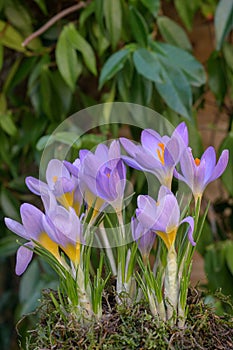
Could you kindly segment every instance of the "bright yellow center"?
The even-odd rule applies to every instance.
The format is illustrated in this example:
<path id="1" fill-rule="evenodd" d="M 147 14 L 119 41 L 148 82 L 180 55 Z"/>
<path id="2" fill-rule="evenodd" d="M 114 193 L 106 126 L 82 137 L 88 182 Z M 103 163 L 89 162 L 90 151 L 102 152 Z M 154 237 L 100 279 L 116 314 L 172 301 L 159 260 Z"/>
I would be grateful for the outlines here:
<path id="1" fill-rule="evenodd" d="M 165 162 L 164 159 L 164 155 L 165 147 L 163 143 L 158 143 L 159 148 L 157 150 L 157 154 L 159 159 L 162 164 L 163 166 Z"/>
<path id="2" fill-rule="evenodd" d="M 200 159 L 199 158 L 195 158 L 195 160 L 194 160 L 196 165 L 199 166 L 200 164 Z"/>
<path id="3" fill-rule="evenodd" d="M 169 250 L 172 245 L 174 244 L 176 236 L 177 230 L 177 228 L 175 228 L 171 230 L 165 233 L 166 232 L 156 231 L 156 234 L 160 237 L 161 237 L 165 244 L 168 250 Z"/>
<path id="4" fill-rule="evenodd" d="M 69 207 L 72 207 L 73 203 L 74 191 L 70 192 L 68 192 L 63 194 L 59 197 L 57 198 L 60 204 L 61 204 L 67 209 L 69 209 Z"/>
<path id="5" fill-rule="evenodd" d="M 41 232 L 40 236 L 39 234 L 38 242 L 46 249 L 52 254 L 59 260 L 60 258 L 58 247 L 58 245 L 53 241 L 51 239 L 45 232 Z"/>
<path id="6" fill-rule="evenodd" d="M 80 247 L 81 247 L 79 242 L 77 242 L 76 246 L 72 245 L 73 244 L 69 244 L 65 247 L 62 247 L 62 248 L 66 254 L 75 265 L 76 267 L 80 262 Z"/>

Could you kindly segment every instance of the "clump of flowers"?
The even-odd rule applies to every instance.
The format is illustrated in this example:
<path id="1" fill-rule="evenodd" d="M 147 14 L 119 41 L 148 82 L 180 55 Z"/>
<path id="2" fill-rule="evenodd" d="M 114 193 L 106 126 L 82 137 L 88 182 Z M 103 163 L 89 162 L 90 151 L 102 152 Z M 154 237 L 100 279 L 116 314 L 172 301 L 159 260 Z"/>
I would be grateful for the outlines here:
<path id="1" fill-rule="evenodd" d="M 54 269 L 60 277 L 60 286 L 59 293 L 66 302 L 69 309 L 78 319 L 86 322 L 94 317 L 100 318 L 102 314 L 102 295 L 109 277 L 113 276 L 116 281 L 116 303 L 127 302 L 129 305 L 140 298 L 146 298 L 153 315 L 163 321 L 184 326 L 188 310 L 186 301 L 194 250 L 200 236 L 206 213 L 200 220 L 200 207 L 203 193 L 207 185 L 223 174 L 228 162 L 228 150 L 223 151 L 217 163 L 214 149 L 210 147 L 205 151 L 201 159 L 193 158 L 192 152 L 188 145 L 188 132 L 186 124 L 181 122 L 170 136 L 160 135 L 155 131 L 148 128 L 141 133 L 141 144 L 137 144 L 125 138 L 114 140 L 108 144 L 99 144 L 94 152 L 87 150 L 81 150 L 77 159 L 73 163 L 52 159 L 47 166 L 45 182 L 32 177 L 26 178 L 26 184 L 33 193 L 41 197 L 44 208 L 43 212 L 31 204 L 22 204 L 20 209 L 22 224 L 5 217 L 5 223 L 9 229 L 24 239 L 25 243 L 18 248 L 16 260 L 16 274 L 21 276 L 27 268 L 34 253 L 41 255 Z M 155 198 L 145 194 L 140 194 L 137 199 L 137 207 L 133 216 L 126 220 L 128 214 L 125 205 L 125 196 L 127 181 L 127 166 L 145 172 L 149 172 L 161 183 Z M 184 182 L 191 189 L 194 200 L 194 206 L 191 199 L 185 206 L 178 199 L 177 193 L 172 192 L 172 183 L 178 179 Z M 94 264 L 91 258 L 94 250 L 99 254 L 98 264 Z M 153 259 L 150 258 L 153 250 Z"/>

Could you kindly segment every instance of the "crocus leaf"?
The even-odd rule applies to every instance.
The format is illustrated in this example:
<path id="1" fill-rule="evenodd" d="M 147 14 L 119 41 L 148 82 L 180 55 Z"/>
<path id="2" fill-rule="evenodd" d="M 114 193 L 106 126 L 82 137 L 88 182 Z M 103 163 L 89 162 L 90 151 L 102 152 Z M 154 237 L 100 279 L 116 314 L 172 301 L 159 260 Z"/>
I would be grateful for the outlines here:
<path id="1" fill-rule="evenodd" d="M 4 50 L 2 45 L 0 43 L 0 71 L 2 68 L 3 64 Z"/>
<path id="2" fill-rule="evenodd" d="M 11 112 L 9 111 L 5 112 L 7 113 L 1 114 L 0 115 L 0 125 L 3 130 L 9 135 L 12 136 L 16 134 L 17 133 L 17 129 L 13 121 Z"/>
<path id="3" fill-rule="evenodd" d="M 144 46 L 148 45 L 147 44 L 148 39 L 147 39 L 149 32 L 147 24 L 145 20 L 138 10 L 135 7 L 131 6 L 130 5 L 129 17 L 129 21 L 131 29 L 131 32 L 133 37 L 140 45 Z"/>
<path id="4" fill-rule="evenodd" d="M 232 275 L 233 275 L 233 242 L 229 240 L 227 241 L 226 242 L 226 256 L 225 254 L 226 258 L 227 265 L 229 269 L 230 270 Z"/>
<path id="5" fill-rule="evenodd" d="M 142 48 L 137 50 L 136 50 L 133 55 L 133 59 L 135 67 L 138 73 L 142 75 L 146 78 L 150 80 L 155 82 L 162 83 L 163 81 L 161 74 L 161 67 L 159 59 L 157 54 L 146 49 Z"/>
<path id="6" fill-rule="evenodd" d="M 67 84 L 73 92 L 74 92 L 76 84 L 76 81 L 81 72 L 80 64 L 77 57 L 76 51 L 72 46 L 70 42 L 69 35 L 71 26 L 67 25 L 63 29 L 59 37 L 57 44 L 55 53 L 56 57 L 56 61 L 61 75 Z"/>
<path id="7" fill-rule="evenodd" d="M 227 136 L 223 141 L 221 145 L 219 151 L 219 155 L 224 149 L 228 149 L 229 151 L 229 159 L 228 164 L 226 169 L 222 175 L 221 178 L 226 188 L 231 196 L 233 196 L 233 132 L 230 132 Z"/>
<path id="8" fill-rule="evenodd" d="M 232 72 L 233 70 L 233 45 L 229 43 L 227 43 L 227 42 L 223 44 L 223 54 L 227 65 Z"/>
<path id="9" fill-rule="evenodd" d="M 151 44 L 154 51 L 160 55 L 160 58 L 166 57 L 166 60 L 169 60 L 170 64 L 176 68 L 182 70 L 185 75 L 192 86 L 199 86 L 203 85 L 206 81 L 206 76 L 204 68 L 201 63 L 196 60 L 191 54 L 186 51 L 182 49 L 169 44 L 161 43 L 153 43 Z"/>
<path id="10" fill-rule="evenodd" d="M 74 25 L 75 24 L 70 23 L 68 26 L 67 37 L 69 41 L 73 48 L 77 50 L 82 54 L 83 58 L 84 61 L 88 69 L 95 75 L 97 74 L 96 65 L 96 61 L 94 52 L 91 46 L 90 45 L 81 35 L 76 29 Z"/>
<path id="11" fill-rule="evenodd" d="M 101 71 L 99 82 L 99 88 L 103 88 L 102 87 L 106 81 L 110 80 L 116 73 L 122 69 L 127 58 L 130 52 L 129 49 L 124 49 L 115 53 L 111 56 L 109 58 L 105 63 Z"/>
<path id="12" fill-rule="evenodd" d="M 109 1 L 104 1 L 104 5 L 103 8 L 105 21 L 109 39 L 112 45 L 113 50 L 115 48 L 117 43 L 120 38 L 122 26 L 122 14 L 121 1 L 119 0 L 107 0 Z"/>
<path id="13" fill-rule="evenodd" d="M 20 204 L 18 200 L 16 198 L 10 191 L 5 188 L 2 188 L 0 194 L 0 202 L 4 215 L 11 218 L 15 220 L 19 220 L 19 218 L 18 209 Z"/>
<path id="14" fill-rule="evenodd" d="M 0 34 L 1 32 L 0 39 L 0 44 L 14 50 L 21 52 L 25 52 L 27 50 L 22 46 L 23 38 L 20 33 L 16 30 L 9 24 L 6 22 L 0 20 Z"/>
<path id="15" fill-rule="evenodd" d="M 193 19 L 194 15 L 198 8 L 200 3 L 200 0 L 185 1 L 181 0 L 175 0 L 175 6 L 179 15 L 184 23 L 188 30 L 191 30 L 193 22 Z"/>
<path id="16" fill-rule="evenodd" d="M 214 21 L 215 26 L 216 40 L 216 49 L 219 50 L 221 49 L 223 41 L 229 33 L 230 31 L 233 27 L 233 1 L 229 0 L 221 0 L 218 4 L 217 8 L 216 9 Z"/>
<path id="17" fill-rule="evenodd" d="M 181 26 L 179 26 L 176 22 L 165 16 L 159 16 L 157 20 L 157 22 L 160 32 L 162 36 L 168 43 L 179 47 L 186 50 L 191 51 L 192 47 L 189 40 L 187 35 Z"/>
<path id="18" fill-rule="evenodd" d="M 48 13 L 46 5 L 45 0 L 34 0 L 34 1 L 39 7 L 43 13 L 45 15 L 49 14 Z"/>

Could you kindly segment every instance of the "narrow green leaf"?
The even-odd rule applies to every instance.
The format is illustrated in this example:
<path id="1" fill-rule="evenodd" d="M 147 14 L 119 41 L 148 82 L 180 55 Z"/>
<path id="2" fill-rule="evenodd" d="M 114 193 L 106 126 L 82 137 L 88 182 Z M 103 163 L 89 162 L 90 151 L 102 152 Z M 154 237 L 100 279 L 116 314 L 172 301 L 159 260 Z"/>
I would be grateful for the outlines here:
<path id="1" fill-rule="evenodd" d="M 213 52 L 208 60 L 207 64 L 208 76 L 208 83 L 211 90 L 215 96 L 216 99 L 219 105 L 222 105 L 223 102 L 227 91 L 227 83 L 225 73 L 224 65 L 224 61 L 220 55 L 219 55 L 215 52 Z"/>
<path id="2" fill-rule="evenodd" d="M 233 45 L 229 43 L 227 43 L 227 42 L 223 44 L 223 54 L 227 65 L 232 72 L 233 70 Z"/>
<path id="3" fill-rule="evenodd" d="M 232 275 L 233 275 L 233 241 L 228 240 L 227 242 L 226 240 L 226 259 L 227 265 L 229 269 L 230 270 Z"/>
<path id="4" fill-rule="evenodd" d="M 15 196 L 9 191 L 5 188 L 3 188 L 1 189 L 0 198 L 0 202 L 4 215 L 11 218 L 15 220 L 19 220 L 19 204 L 20 204 L 18 200 L 16 200 Z"/>
<path id="5" fill-rule="evenodd" d="M 81 72 L 80 66 L 75 49 L 74 49 L 70 43 L 69 33 L 70 29 L 69 25 L 68 25 L 63 28 L 63 29 L 59 37 L 57 44 L 55 53 L 56 57 L 56 61 L 58 66 L 59 71 L 61 75 L 67 84 L 71 89 L 74 92 L 76 85 L 76 81 Z"/>
<path id="6" fill-rule="evenodd" d="M 142 48 L 137 50 L 136 50 L 133 55 L 133 59 L 135 67 L 138 73 L 142 75 L 149 80 L 160 83 L 164 82 L 163 81 L 163 79 L 161 75 L 161 67 L 159 59 L 157 54 L 146 49 Z"/>
<path id="7" fill-rule="evenodd" d="M 2 45 L 0 43 L 0 71 L 2 69 L 4 56 L 4 49 Z"/>
<path id="8" fill-rule="evenodd" d="M 99 80 L 99 88 L 101 89 L 105 82 L 111 79 L 116 73 L 122 69 L 127 58 L 130 52 L 129 49 L 124 49 L 115 53 L 111 56 L 108 59 L 105 63 L 101 71 L 100 77 Z"/>
<path id="9" fill-rule="evenodd" d="M 9 111 L 8 110 L 5 114 L 1 114 L 0 112 L 0 125 L 1 127 L 8 135 L 13 136 L 17 133 L 17 129 L 13 121 L 11 112 Z"/>
<path id="10" fill-rule="evenodd" d="M 82 55 L 85 63 L 89 70 L 95 75 L 97 74 L 96 65 L 96 60 L 94 52 L 90 44 L 81 36 L 72 23 L 68 24 L 67 36 L 73 48 L 79 51 Z"/>
<path id="11" fill-rule="evenodd" d="M 141 0 L 142 4 L 149 10 L 154 17 L 157 17 L 158 12 L 160 8 L 160 0 Z"/>
<path id="12" fill-rule="evenodd" d="M 157 20 L 157 22 L 160 32 L 163 37 L 168 43 L 179 47 L 185 50 L 191 51 L 192 50 L 192 46 L 189 40 L 187 35 L 181 26 L 179 26 L 176 22 L 165 16 L 159 16 Z"/>
<path id="13" fill-rule="evenodd" d="M 32 20 L 25 6 L 24 6 L 18 1 L 13 0 L 9 0 L 6 2 L 5 9 L 5 14 L 9 22 L 21 33 L 25 36 L 29 35 L 33 30 L 32 24 Z"/>
<path id="14" fill-rule="evenodd" d="M 6 22 L 0 20 L 0 34 L 1 32 L 0 39 L 0 44 L 14 50 L 21 52 L 25 52 L 27 50 L 23 47 L 22 46 L 23 38 L 19 33 L 19 32 L 14 29 L 11 25 Z"/>
<path id="15" fill-rule="evenodd" d="M 204 68 L 201 63 L 197 61 L 193 55 L 182 49 L 169 44 L 161 43 L 151 43 L 152 47 L 155 52 L 161 57 L 159 58 L 165 57 L 169 60 L 171 65 L 178 69 L 182 70 L 185 75 L 192 86 L 199 86 L 203 85 L 206 81 L 206 76 Z"/>
<path id="16" fill-rule="evenodd" d="M 159 93 L 169 107 L 175 111 L 188 119 L 191 119 L 192 113 L 191 109 L 192 105 L 192 92 L 188 81 L 186 77 L 182 72 L 182 71 L 178 69 L 171 65 L 169 61 L 167 62 L 163 61 L 161 62 L 162 70 L 163 83 L 155 83 L 157 89 Z"/>
<path id="17" fill-rule="evenodd" d="M 48 13 L 46 5 L 45 0 L 34 0 L 34 1 L 39 7 L 43 13 L 45 15 L 49 14 Z"/>
<path id="18" fill-rule="evenodd" d="M 94 4 L 95 16 L 97 22 L 102 33 L 104 33 L 104 10 L 103 12 L 104 4 L 104 0 L 95 0 Z"/>
<path id="19" fill-rule="evenodd" d="M 135 7 L 131 6 L 130 5 L 129 16 L 129 20 L 131 31 L 133 37 L 139 44 L 143 46 L 147 46 L 149 32 L 147 24 L 145 20 L 141 14 Z"/>
<path id="20" fill-rule="evenodd" d="M 233 1 L 231 0 L 221 0 L 218 4 L 215 14 L 214 23 L 215 27 L 216 39 L 216 49 L 219 50 L 221 49 L 224 39 L 225 39 L 233 27 Z"/>
<path id="21" fill-rule="evenodd" d="M 108 34 L 113 50 L 116 46 L 119 40 L 121 35 L 122 25 L 122 14 L 121 1 L 119 0 L 107 0 L 109 1 L 104 1 L 104 5 L 103 8 L 105 21 Z"/>
<path id="22" fill-rule="evenodd" d="M 188 30 L 191 30 L 194 16 L 199 7 L 201 0 L 183 1 L 185 0 L 175 0 L 175 6 L 179 15 L 184 23 Z"/>

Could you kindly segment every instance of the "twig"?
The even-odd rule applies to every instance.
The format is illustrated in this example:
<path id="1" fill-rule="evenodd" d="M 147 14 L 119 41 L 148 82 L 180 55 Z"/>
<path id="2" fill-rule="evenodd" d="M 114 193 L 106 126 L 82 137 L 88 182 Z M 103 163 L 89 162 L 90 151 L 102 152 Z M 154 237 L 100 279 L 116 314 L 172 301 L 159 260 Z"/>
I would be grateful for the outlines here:
<path id="1" fill-rule="evenodd" d="M 87 1 L 86 3 L 82 1 L 82 2 L 79 3 L 63 10 L 57 14 L 53 17 L 46 23 L 36 31 L 31 34 L 26 38 L 22 44 L 23 47 L 27 46 L 33 39 L 39 36 L 43 33 L 55 23 L 62 18 L 68 15 L 69 14 L 74 12 L 84 7 L 89 3 Z"/>

